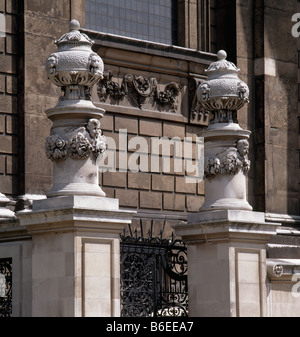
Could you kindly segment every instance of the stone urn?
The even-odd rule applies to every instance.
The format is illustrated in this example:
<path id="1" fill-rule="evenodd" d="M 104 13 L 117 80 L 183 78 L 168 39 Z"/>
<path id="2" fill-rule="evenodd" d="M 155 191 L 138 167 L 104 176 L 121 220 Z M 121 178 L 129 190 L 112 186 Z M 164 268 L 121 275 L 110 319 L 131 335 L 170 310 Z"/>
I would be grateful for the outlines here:
<path id="1" fill-rule="evenodd" d="M 207 129 L 200 135 L 204 137 L 205 146 L 204 147 L 205 165 L 204 169 L 205 181 L 205 202 L 199 211 L 205 211 L 215 209 L 230 209 L 253 210 L 246 198 L 246 176 L 250 168 L 250 162 L 248 158 L 250 131 L 242 129 L 238 123 L 237 116 L 237 111 L 249 102 L 249 89 L 246 83 L 240 80 L 238 76 L 239 70 L 233 63 L 226 60 L 227 54 L 222 50 L 217 53 L 218 60 L 210 65 L 207 70 L 207 80 L 201 83 L 197 89 L 197 96 L 198 102 L 205 110 L 210 112 L 212 118 L 211 119 Z"/>
<path id="2" fill-rule="evenodd" d="M 97 162 L 103 155 L 106 148 L 105 138 L 102 134 L 100 121 L 105 111 L 100 108 L 95 107 L 90 98 L 91 87 L 103 77 L 104 64 L 99 55 L 92 51 L 93 41 L 86 35 L 79 31 L 80 26 L 78 20 L 71 20 L 70 25 L 70 31 L 55 42 L 58 48 L 56 52 L 51 54 L 48 58 L 46 65 L 48 77 L 53 83 L 62 88 L 62 94 L 57 105 L 46 111 L 47 116 L 52 122 L 51 134 L 46 140 L 46 155 L 53 163 L 53 185 L 46 197 L 73 195 L 106 196 L 99 185 L 98 176 L 98 167 Z"/>

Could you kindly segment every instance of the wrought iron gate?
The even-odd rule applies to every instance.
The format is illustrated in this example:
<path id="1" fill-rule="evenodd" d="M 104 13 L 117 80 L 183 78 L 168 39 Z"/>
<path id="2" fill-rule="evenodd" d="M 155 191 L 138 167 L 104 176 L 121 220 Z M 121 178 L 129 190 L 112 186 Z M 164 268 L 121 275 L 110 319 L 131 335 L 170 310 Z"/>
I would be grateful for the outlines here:
<path id="1" fill-rule="evenodd" d="M 179 240 L 175 240 L 173 235 L 168 239 L 163 239 L 161 234 L 160 237 L 152 237 L 152 231 L 147 232 L 147 237 L 137 235 L 137 231 L 133 234 L 130 228 L 130 235 L 121 235 L 121 317 L 162 316 L 188 316 L 188 294 L 187 271 L 187 253 L 186 248 L 183 242 Z"/>
<path id="2" fill-rule="evenodd" d="M 11 317 L 12 315 L 12 258 L 1 258 L 0 261 L 0 317 Z"/>

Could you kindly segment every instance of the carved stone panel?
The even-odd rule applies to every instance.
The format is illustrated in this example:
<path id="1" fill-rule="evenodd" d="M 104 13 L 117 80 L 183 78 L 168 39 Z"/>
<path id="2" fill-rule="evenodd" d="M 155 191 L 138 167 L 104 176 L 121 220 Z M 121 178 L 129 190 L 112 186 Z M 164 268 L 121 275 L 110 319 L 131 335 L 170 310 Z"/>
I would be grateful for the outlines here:
<path id="1" fill-rule="evenodd" d="M 111 69 L 104 72 L 104 77 L 98 84 L 97 92 L 100 102 L 111 104 L 122 104 L 125 100 L 130 106 L 141 109 L 147 109 L 177 113 L 179 110 L 179 98 L 181 94 L 181 85 L 175 82 L 170 82 L 166 84 L 159 84 L 157 79 L 154 76 L 149 78 L 141 75 L 126 74 L 119 83 L 118 81 L 113 79 L 113 73 Z"/>

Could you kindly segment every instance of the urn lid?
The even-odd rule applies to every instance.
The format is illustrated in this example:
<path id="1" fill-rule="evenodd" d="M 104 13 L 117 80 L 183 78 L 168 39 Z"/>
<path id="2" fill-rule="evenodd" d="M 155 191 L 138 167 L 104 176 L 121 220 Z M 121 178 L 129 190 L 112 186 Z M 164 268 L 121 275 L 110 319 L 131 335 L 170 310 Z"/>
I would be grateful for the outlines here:
<path id="1" fill-rule="evenodd" d="M 227 56 L 227 55 L 226 51 L 222 50 L 220 50 L 217 54 L 218 61 L 211 63 L 207 70 L 206 71 L 208 75 L 208 78 L 213 77 L 217 77 L 221 75 L 222 74 L 235 74 L 237 75 L 240 70 L 241 69 L 237 68 L 235 64 L 231 62 L 226 60 Z"/>
<path id="2" fill-rule="evenodd" d="M 74 20 L 71 20 L 69 24 L 70 30 L 69 32 L 62 35 L 59 39 L 55 41 L 55 43 L 58 47 L 66 45 L 72 45 L 70 46 L 77 45 L 86 45 L 91 46 L 95 43 L 85 34 L 79 31 L 80 27 L 80 23 L 77 20 L 73 19 Z"/>
<path id="3" fill-rule="evenodd" d="M 197 101 L 204 110 L 211 111 L 221 111 L 222 117 L 214 119 L 214 122 L 222 122 L 226 123 L 229 121 L 236 121 L 235 117 L 229 117 L 228 112 L 236 111 L 242 108 L 244 104 L 249 102 L 249 89 L 246 83 L 239 79 L 238 74 L 240 70 L 235 64 L 226 60 L 227 54 L 224 50 L 220 50 L 217 54 L 218 61 L 211 63 L 207 70 L 207 80 L 202 82 L 197 89 Z M 211 120 L 210 123 L 214 123 Z"/>

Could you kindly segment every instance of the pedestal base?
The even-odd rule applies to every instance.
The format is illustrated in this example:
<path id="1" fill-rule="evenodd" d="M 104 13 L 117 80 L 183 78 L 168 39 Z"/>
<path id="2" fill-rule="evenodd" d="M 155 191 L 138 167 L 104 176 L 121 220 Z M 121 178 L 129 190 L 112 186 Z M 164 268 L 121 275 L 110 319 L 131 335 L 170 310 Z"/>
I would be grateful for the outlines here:
<path id="1" fill-rule="evenodd" d="M 267 273 L 266 262 L 266 243 L 269 242 L 270 236 L 275 234 L 279 224 L 265 222 L 265 213 L 231 210 L 215 210 L 189 215 L 187 223 L 179 224 L 174 227 L 176 234 L 181 237 L 187 243 L 188 259 L 189 316 L 196 317 L 266 316 L 267 296 L 266 277 Z"/>
<path id="2" fill-rule="evenodd" d="M 50 198 L 33 202 L 33 212 L 23 211 L 17 213 L 21 225 L 26 227 L 32 238 L 32 316 L 51 317 L 79 317 L 83 316 L 114 317 L 120 316 L 120 260 L 119 239 L 125 225 L 131 222 L 131 218 L 135 212 L 120 210 L 117 199 L 101 198 L 86 196 L 62 196 L 64 197 Z"/>

